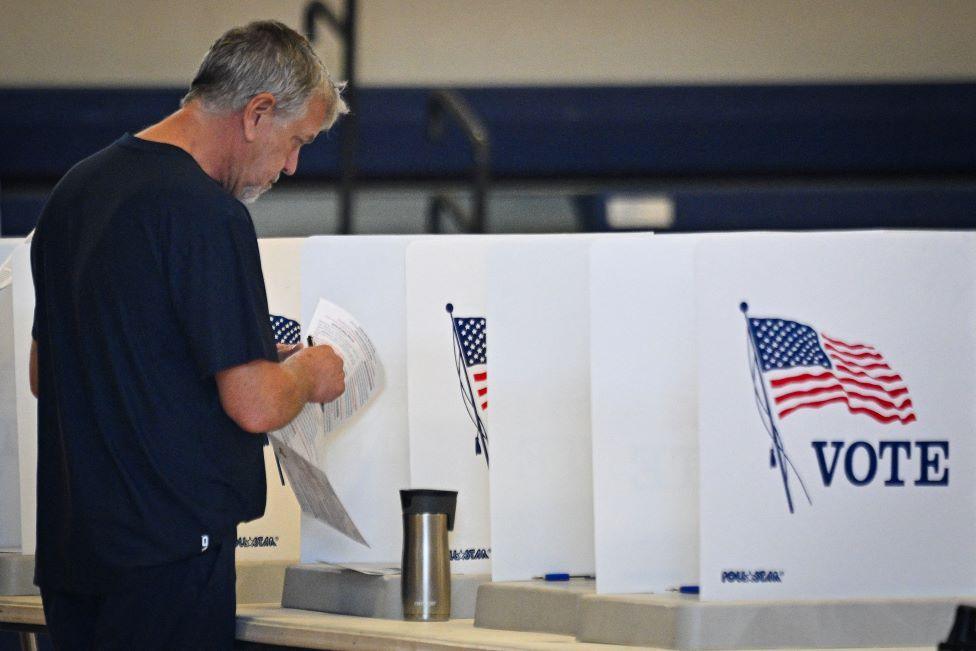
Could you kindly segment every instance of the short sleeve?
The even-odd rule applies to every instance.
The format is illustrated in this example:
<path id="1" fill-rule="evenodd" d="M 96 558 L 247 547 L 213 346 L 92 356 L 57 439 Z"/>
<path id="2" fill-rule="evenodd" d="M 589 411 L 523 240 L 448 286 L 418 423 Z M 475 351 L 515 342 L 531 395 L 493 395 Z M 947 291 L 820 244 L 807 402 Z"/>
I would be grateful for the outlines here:
<path id="1" fill-rule="evenodd" d="M 247 213 L 220 213 L 184 215 L 171 224 L 167 267 L 173 304 L 193 357 L 202 376 L 212 375 L 222 370 L 260 359 L 277 360 L 268 314 L 267 302 L 254 228 Z"/>

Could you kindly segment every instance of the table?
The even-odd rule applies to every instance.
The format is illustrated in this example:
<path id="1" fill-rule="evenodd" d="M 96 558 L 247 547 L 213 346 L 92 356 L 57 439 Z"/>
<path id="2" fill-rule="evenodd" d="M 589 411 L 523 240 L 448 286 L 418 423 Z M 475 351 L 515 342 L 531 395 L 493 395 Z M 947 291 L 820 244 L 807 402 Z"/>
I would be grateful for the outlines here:
<path id="1" fill-rule="evenodd" d="M 237 606 L 237 636 L 241 649 L 259 649 L 266 646 L 308 649 L 359 650 L 368 649 L 408 651 L 419 650 L 452 651 L 465 649 L 484 650 L 540 650 L 569 649 L 573 651 L 613 651 L 633 648 L 613 645 L 578 643 L 573 636 L 553 634 L 517 632 L 475 628 L 471 619 L 427 623 L 346 616 L 283 608 L 275 604 L 248 604 Z M 44 629 L 44 617 L 40 597 L 33 596 L 0 597 L 0 628 L 19 631 L 22 635 L 22 646 L 25 638 Z"/>

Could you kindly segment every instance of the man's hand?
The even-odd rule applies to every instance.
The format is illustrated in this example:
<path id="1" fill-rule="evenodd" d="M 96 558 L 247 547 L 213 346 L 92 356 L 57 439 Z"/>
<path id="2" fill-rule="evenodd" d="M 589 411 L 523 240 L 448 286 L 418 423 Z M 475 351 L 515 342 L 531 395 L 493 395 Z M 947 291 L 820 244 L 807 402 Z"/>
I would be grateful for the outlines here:
<path id="1" fill-rule="evenodd" d="M 289 358 L 285 365 L 301 364 L 312 380 L 311 396 L 308 401 L 323 403 L 331 402 L 340 396 L 345 390 L 345 377 L 343 360 L 337 355 L 332 347 L 327 345 L 320 345 L 304 349 Z"/>
<path id="2" fill-rule="evenodd" d="M 222 407 L 231 419 L 247 432 L 261 433 L 279 429 L 291 421 L 308 402 L 330 402 L 340 396 L 345 388 L 342 360 L 331 347 L 323 345 L 309 348 L 301 348 L 291 353 L 284 362 L 277 363 L 266 360 L 257 360 L 218 372 L 216 378 Z"/>

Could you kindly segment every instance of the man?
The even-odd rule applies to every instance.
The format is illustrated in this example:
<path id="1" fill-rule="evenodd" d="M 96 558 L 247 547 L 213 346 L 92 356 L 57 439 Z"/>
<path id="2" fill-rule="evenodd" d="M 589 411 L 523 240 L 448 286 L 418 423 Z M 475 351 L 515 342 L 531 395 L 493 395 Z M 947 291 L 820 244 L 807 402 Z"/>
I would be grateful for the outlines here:
<path id="1" fill-rule="evenodd" d="M 289 423 L 306 402 L 330 402 L 344 391 L 343 363 L 328 346 L 299 350 L 280 363 L 272 335 L 255 233 L 246 207 L 284 174 L 295 173 L 300 149 L 346 111 L 338 90 L 307 41 L 280 22 L 259 22 L 228 31 L 211 48 L 178 111 L 136 135 L 128 135 L 75 166 L 55 187 L 38 223 L 31 251 L 36 300 L 31 357 L 31 384 L 39 405 L 36 583 L 40 586 L 49 630 L 57 649 L 231 649 L 234 637 L 234 545 L 236 524 L 261 516 L 265 507 L 264 433 Z"/>

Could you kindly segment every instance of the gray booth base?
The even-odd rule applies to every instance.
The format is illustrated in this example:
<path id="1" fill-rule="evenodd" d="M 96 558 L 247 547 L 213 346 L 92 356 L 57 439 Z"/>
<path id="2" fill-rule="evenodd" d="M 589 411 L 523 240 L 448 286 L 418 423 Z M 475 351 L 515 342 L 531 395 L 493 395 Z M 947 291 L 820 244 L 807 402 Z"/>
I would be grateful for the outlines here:
<path id="1" fill-rule="evenodd" d="M 286 569 L 281 605 L 285 608 L 295 608 L 337 614 L 390 619 L 402 619 L 401 586 L 401 575 L 372 575 L 324 564 L 312 564 L 291 565 Z M 473 618 L 478 586 L 490 580 L 490 576 L 486 574 L 453 574 L 451 578 L 451 617 L 455 619 Z"/>
<path id="2" fill-rule="evenodd" d="M 594 595 L 581 598 L 578 637 L 579 641 L 645 646 L 686 651 L 718 649 L 905 647 L 933 647 L 948 636 L 958 603 L 975 603 L 974 598 L 932 599 L 848 600 L 797 602 L 702 602 L 694 595 Z"/>
<path id="3" fill-rule="evenodd" d="M 544 632 L 571 635 L 577 635 L 580 600 L 586 595 L 595 594 L 595 581 L 590 579 L 574 579 L 564 582 L 547 582 L 542 580 L 486 583 L 478 589 L 475 627 L 520 631 Z"/>
<path id="4" fill-rule="evenodd" d="M 236 565 L 236 600 L 238 604 L 247 604 L 270 603 L 277 604 L 281 603 L 285 573 L 287 568 L 294 561 L 277 561 L 237 560 Z"/>
<path id="5" fill-rule="evenodd" d="M 1 552 L 0 557 L 0 595 L 5 596 L 32 595 L 40 595 L 39 589 L 33 583 L 33 577 L 35 564 L 33 555 L 25 555 L 15 552 Z"/>

